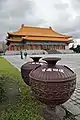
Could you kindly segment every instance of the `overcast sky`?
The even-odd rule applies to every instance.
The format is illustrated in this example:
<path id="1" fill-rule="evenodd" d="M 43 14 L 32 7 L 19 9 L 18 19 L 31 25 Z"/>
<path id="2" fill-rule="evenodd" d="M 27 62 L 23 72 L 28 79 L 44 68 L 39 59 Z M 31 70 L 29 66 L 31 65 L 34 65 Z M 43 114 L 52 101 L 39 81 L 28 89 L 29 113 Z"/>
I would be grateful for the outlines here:
<path id="1" fill-rule="evenodd" d="M 78 39 L 80 38 L 80 0 L 0 0 L 0 39 L 3 40 L 4 40 L 5 37 L 7 32 L 12 31 L 14 31 L 18 29 L 22 23 L 26 25 L 34 26 L 47 27 L 52 26 L 53 29 L 61 33 L 62 33 L 74 36 L 72 37 Z"/>

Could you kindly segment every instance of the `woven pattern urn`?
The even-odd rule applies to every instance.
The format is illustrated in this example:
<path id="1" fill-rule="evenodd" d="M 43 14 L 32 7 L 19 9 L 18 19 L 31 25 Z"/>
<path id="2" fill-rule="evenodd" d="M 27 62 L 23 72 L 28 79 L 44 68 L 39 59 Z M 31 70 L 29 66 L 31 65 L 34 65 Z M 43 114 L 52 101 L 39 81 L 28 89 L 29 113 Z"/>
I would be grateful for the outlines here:
<path id="1" fill-rule="evenodd" d="M 74 91 L 76 86 L 76 74 L 68 67 L 64 65 L 58 65 L 55 63 L 61 59 L 59 58 L 55 58 L 49 57 L 51 58 L 46 58 L 42 59 L 45 60 L 48 64 L 45 66 L 40 66 L 31 71 L 29 75 L 30 76 L 30 80 L 31 88 L 35 97 L 40 101 L 43 103 L 47 104 L 48 105 L 58 105 L 63 103 L 67 101 L 70 97 Z"/>
<path id="2" fill-rule="evenodd" d="M 41 65 L 45 65 L 47 63 L 45 62 L 39 62 L 39 59 L 42 57 L 30 57 L 34 60 L 32 62 L 28 62 L 26 63 L 21 66 L 21 75 L 25 83 L 30 86 L 29 77 L 29 73 L 35 68 Z"/>

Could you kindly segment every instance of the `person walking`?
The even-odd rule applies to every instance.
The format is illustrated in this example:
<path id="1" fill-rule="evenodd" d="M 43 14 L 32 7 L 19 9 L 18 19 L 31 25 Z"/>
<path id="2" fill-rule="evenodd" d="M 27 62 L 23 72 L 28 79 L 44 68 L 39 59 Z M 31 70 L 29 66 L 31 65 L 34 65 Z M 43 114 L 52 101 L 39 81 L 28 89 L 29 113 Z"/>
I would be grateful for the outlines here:
<path id="1" fill-rule="evenodd" d="M 20 51 L 21 59 L 23 59 L 23 54 L 22 50 Z"/>
<path id="2" fill-rule="evenodd" d="M 25 58 L 26 60 L 27 54 L 26 49 L 24 53 Z"/>

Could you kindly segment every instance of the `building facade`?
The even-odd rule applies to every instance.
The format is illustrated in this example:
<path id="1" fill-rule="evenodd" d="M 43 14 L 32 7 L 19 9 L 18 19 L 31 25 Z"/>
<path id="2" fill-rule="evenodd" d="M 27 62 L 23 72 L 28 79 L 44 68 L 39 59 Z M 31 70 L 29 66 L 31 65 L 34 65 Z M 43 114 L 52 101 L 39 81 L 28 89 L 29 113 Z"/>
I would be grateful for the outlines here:
<path id="1" fill-rule="evenodd" d="M 47 28 L 43 28 L 35 27 L 24 26 L 24 24 L 22 24 L 19 30 L 15 32 L 10 32 L 6 33 L 9 35 L 6 37 L 8 48 L 9 51 L 13 51 L 25 49 L 30 50 L 38 49 L 43 50 L 62 50 L 67 48 L 68 49 L 69 42 L 70 44 L 72 41 L 72 37 L 70 36 L 63 35 L 54 31 L 51 27 Z"/>

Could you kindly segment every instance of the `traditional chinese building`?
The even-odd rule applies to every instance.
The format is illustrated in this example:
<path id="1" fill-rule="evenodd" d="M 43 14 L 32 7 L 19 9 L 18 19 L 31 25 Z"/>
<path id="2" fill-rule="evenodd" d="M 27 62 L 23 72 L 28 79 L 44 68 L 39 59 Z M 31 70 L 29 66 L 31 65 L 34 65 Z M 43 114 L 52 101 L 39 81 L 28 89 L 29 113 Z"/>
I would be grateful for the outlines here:
<path id="1" fill-rule="evenodd" d="M 53 50 L 54 50 L 61 49 L 59 50 L 63 49 L 66 49 L 68 47 L 69 43 L 73 42 L 72 41 L 71 38 L 72 38 L 71 36 L 63 35 L 54 31 L 51 27 L 47 28 L 43 28 L 35 27 L 24 26 L 24 24 L 22 24 L 19 30 L 15 32 L 9 32 L 7 33 L 8 35 L 6 39 L 7 40 L 8 50 L 10 51 L 14 50 L 13 51 L 24 49 L 28 49 L 26 50 L 32 49 L 30 50 L 37 49 Z"/>

